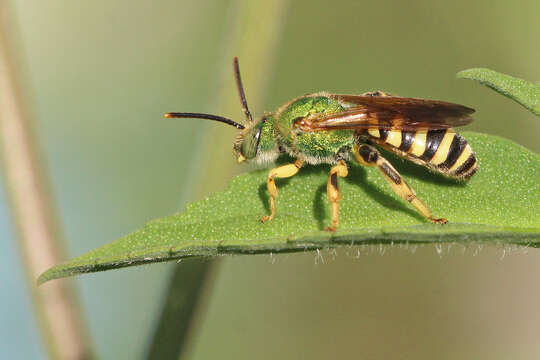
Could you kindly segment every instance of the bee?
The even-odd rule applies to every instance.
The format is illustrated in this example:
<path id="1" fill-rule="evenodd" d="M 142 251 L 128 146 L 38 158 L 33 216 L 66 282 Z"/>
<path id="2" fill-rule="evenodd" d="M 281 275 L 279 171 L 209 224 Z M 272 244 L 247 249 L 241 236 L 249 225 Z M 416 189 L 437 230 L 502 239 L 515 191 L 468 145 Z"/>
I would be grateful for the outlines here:
<path id="1" fill-rule="evenodd" d="M 434 218 L 428 206 L 417 197 L 415 192 L 405 181 L 391 163 L 382 156 L 377 147 L 385 149 L 417 164 L 424 166 L 433 171 L 458 180 L 467 180 L 476 172 L 478 165 L 474 152 L 465 139 L 454 131 L 453 127 L 462 126 L 471 122 L 473 109 L 449 102 L 396 96 L 379 91 L 355 95 L 347 95 L 319 92 L 298 97 L 286 103 L 273 113 L 265 113 L 259 120 L 254 120 L 248 107 L 240 74 L 238 59 L 234 58 L 233 63 L 235 79 L 246 122 L 242 124 L 221 116 L 201 113 L 184 113 L 172 112 L 164 115 L 168 118 L 194 118 L 214 120 L 231 125 L 241 130 L 234 143 L 233 150 L 239 163 L 252 160 L 262 163 L 274 162 L 280 155 L 287 154 L 297 161 L 270 170 L 267 179 L 267 188 L 270 195 L 270 214 L 262 217 L 261 222 L 271 221 L 276 213 L 276 199 L 279 194 L 274 179 L 293 177 L 304 165 L 332 164 L 327 183 L 327 194 L 331 207 L 331 226 L 325 229 L 334 233 L 339 225 L 339 201 L 341 197 L 338 185 L 338 177 L 346 177 L 348 173 L 348 162 L 353 159 L 363 165 L 376 167 L 394 191 L 413 206 L 428 220 L 434 223 L 444 224 L 448 221 L 443 218 Z"/>

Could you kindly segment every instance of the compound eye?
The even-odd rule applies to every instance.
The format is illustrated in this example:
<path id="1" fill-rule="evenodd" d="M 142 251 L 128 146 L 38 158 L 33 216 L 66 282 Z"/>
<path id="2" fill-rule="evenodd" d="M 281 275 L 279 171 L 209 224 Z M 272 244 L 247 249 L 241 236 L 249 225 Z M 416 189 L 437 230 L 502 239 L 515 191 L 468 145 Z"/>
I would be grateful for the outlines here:
<path id="1" fill-rule="evenodd" d="M 261 128 L 254 128 L 252 133 L 247 136 L 244 140 L 241 147 L 241 151 L 245 158 L 250 159 L 254 158 L 257 154 L 257 151 L 260 140 L 261 134 Z"/>

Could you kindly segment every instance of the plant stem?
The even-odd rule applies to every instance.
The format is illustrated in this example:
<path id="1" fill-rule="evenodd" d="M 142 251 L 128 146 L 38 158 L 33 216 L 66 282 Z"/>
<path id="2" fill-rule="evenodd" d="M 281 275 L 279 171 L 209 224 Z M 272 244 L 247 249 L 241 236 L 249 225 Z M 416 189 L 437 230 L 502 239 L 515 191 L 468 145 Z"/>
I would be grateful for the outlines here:
<path id="1" fill-rule="evenodd" d="M 8 37 L 8 31 L 12 30 L 7 25 L 9 19 L 5 3 L 0 2 L 0 136 L 8 190 L 14 220 L 17 226 L 19 241 L 26 272 L 41 330 L 49 357 L 53 359 L 90 359 L 90 353 L 87 334 L 84 330 L 84 321 L 74 296 L 74 292 L 69 280 L 48 283 L 38 288 L 35 281 L 41 272 L 60 262 L 62 258 L 58 241 L 60 232 L 53 211 L 54 207 L 50 198 L 45 173 L 39 157 L 30 119 L 24 108 L 20 88 L 21 84 L 14 65 L 16 60 L 11 56 L 14 52 Z"/>
<path id="2" fill-rule="evenodd" d="M 281 0 L 266 2 L 258 2 L 247 0 L 237 0 L 231 8 L 231 22 L 226 26 L 230 29 L 224 42 L 225 47 L 220 58 L 227 63 L 218 65 L 223 70 L 221 77 L 222 86 L 218 95 L 219 105 L 216 109 L 216 113 L 224 114 L 235 113 L 240 114 L 241 109 L 232 70 L 232 60 L 235 55 L 240 59 L 241 69 L 257 70 L 243 79 L 247 89 L 257 90 L 247 95 L 250 106 L 256 109 L 261 105 L 264 91 L 271 67 L 284 19 L 287 0 Z M 207 278 L 213 279 L 218 267 L 217 260 L 201 262 L 194 261 L 176 266 L 167 292 L 165 304 L 157 330 L 154 334 L 149 359 L 162 359 L 163 354 L 167 354 L 168 358 L 186 358 L 191 350 L 192 339 L 198 328 L 198 321 L 204 311 L 200 303 L 201 298 L 207 298 L 212 285 L 201 286 Z M 193 174 L 202 174 L 191 189 L 192 193 L 202 195 L 223 187 L 238 170 L 232 161 L 223 161 L 223 156 L 216 156 L 216 152 L 231 148 L 234 136 L 226 136 L 231 132 L 218 124 L 207 123 L 205 134 L 201 134 L 201 143 L 206 145 L 200 152 L 200 158 L 196 160 L 197 170 Z M 184 326 L 174 325 L 176 321 L 185 321 Z M 194 286 L 194 281 L 200 281 L 199 286 Z M 211 173 L 220 176 L 205 176 Z M 162 342 L 162 338 L 171 340 Z M 177 356 L 172 356 L 175 350 Z"/>
<path id="3" fill-rule="evenodd" d="M 191 322 L 191 318 L 209 268 L 207 263 L 198 259 L 187 259 L 182 264 L 178 265 L 172 274 L 159 322 L 158 326 L 154 334 L 154 341 L 151 346 L 148 359 L 176 359 L 184 347 L 187 336 L 181 336 L 181 334 L 186 334 Z"/>

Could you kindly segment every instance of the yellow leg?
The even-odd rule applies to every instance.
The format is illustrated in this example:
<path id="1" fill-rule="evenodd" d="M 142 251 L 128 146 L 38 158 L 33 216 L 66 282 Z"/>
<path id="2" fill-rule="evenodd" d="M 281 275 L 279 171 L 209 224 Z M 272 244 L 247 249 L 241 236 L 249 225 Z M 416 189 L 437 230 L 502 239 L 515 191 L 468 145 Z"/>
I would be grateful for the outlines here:
<path id="1" fill-rule="evenodd" d="M 329 200 L 331 204 L 332 216 L 332 226 L 325 229 L 329 231 L 335 232 L 339 223 L 339 208 L 338 201 L 341 200 L 341 195 L 339 191 L 338 184 L 338 177 L 345 177 L 348 173 L 348 169 L 345 161 L 341 160 L 337 164 L 331 168 L 327 185 L 327 193 Z"/>
<path id="2" fill-rule="evenodd" d="M 389 162 L 384 158 L 380 154 L 374 147 L 366 144 L 362 144 L 355 146 L 354 153 L 357 160 L 362 164 L 366 166 L 376 166 L 393 189 L 400 197 L 409 202 L 423 215 L 433 223 L 439 223 L 443 224 L 447 223 L 447 220 L 443 218 L 434 218 L 429 207 L 420 200 L 416 195 L 413 189 L 405 182 L 401 176 Z"/>
<path id="3" fill-rule="evenodd" d="M 260 220 L 261 222 L 265 222 L 273 219 L 275 215 L 276 200 L 278 193 L 274 178 L 286 178 L 294 176 L 303 165 L 304 164 L 303 160 L 298 159 L 294 164 L 289 164 L 278 167 L 271 170 L 268 175 L 267 182 L 267 186 L 270 196 L 270 206 L 271 214 L 267 216 L 263 216 Z"/>

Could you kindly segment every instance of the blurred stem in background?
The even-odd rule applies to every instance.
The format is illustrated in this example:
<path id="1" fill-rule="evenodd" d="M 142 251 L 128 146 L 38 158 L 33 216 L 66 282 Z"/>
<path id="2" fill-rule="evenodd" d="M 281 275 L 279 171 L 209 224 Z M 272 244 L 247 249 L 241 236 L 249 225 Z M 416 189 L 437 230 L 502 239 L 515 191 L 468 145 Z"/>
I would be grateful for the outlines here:
<path id="1" fill-rule="evenodd" d="M 50 359 L 87 359 L 92 356 L 84 321 L 70 279 L 49 283 L 37 288 L 36 279 L 41 272 L 61 261 L 65 256 L 59 240 L 61 232 L 54 214 L 54 207 L 50 194 L 47 177 L 39 155 L 39 148 L 36 144 L 29 113 L 22 99 L 24 93 L 17 63 L 14 41 L 9 37 L 16 33 L 9 21 L 9 10 L 4 2 L 0 2 L 0 135 L 6 178 L 7 192 L 10 197 L 13 217 L 17 225 L 20 248 L 26 269 L 26 273 L 46 349 Z"/>
<path id="2" fill-rule="evenodd" d="M 175 268 L 172 274 L 168 286 L 167 293 L 160 316 L 158 325 L 154 332 L 153 338 L 148 356 L 149 359 L 177 359 L 183 352 L 187 334 L 192 322 L 193 314 L 197 304 L 205 281 L 207 277 L 211 262 L 197 259 L 187 259 Z"/>
<path id="3" fill-rule="evenodd" d="M 218 103 L 214 113 L 226 116 L 230 116 L 243 122 L 244 120 L 233 74 L 232 60 L 234 56 L 238 56 L 241 70 L 250 69 L 250 74 L 242 72 L 246 95 L 251 111 L 256 114 L 263 102 L 264 91 L 267 87 L 281 31 L 284 26 L 287 0 L 281 0 L 266 2 L 256 2 L 248 0 L 237 0 L 232 3 L 228 18 L 226 37 L 223 42 L 227 47 L 222 50 L 219 66 L 222 70 L 220 75 L 221 89 L 217 97 Z M 168 287 L 162 312 L 154 334 L 148 357 L 150 359 L 170 359 L 187 357 L 192 337 L 197 330 L 198 323 L 203 311 L 201 304 L 211 291 L 211 283 L 206 279 L 212 279 L 217 269 L 217 260 L 204 261 L 193 259 L 176 266 Z M 187 176 L 193 177 L 187 183 L 195 184 L 189 190 L 193 200 L 223 187 L 239 169 L 233 162 L 225 162 L 215 153 L 230 149 L 232 161 L 232 146 L 235 133 L 223 125 L 209 123 L 205 133 L 199 135 L 203 150 L 197 159 L 193 159 L 192 170 Z M 190 111 L 183 108 L 177 111 Z M 207 284 L 203 286 L 205 279 Z"/>

